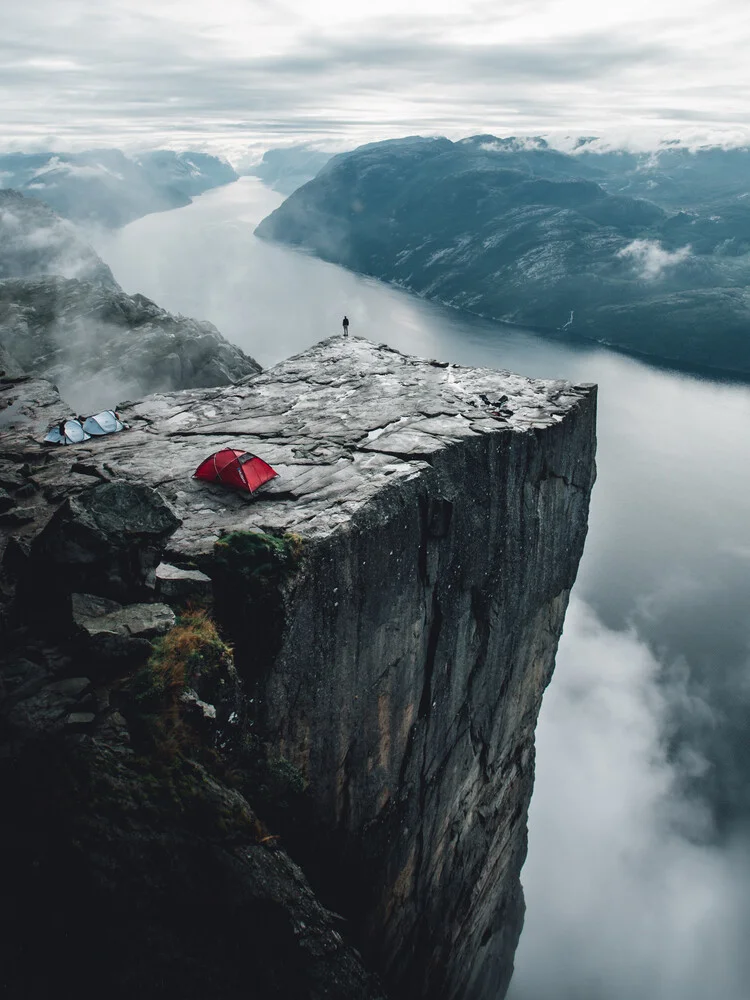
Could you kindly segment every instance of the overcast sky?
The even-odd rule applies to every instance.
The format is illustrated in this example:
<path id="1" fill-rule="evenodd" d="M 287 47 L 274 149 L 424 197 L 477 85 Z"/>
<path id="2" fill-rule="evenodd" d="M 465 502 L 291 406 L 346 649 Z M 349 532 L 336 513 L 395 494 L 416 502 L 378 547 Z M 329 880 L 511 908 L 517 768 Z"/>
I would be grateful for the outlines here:
<path id="1" fill-rule="evenodd" d="M 631 0 L 626 4 L 570 0 L 378 0 L 378 4 L 319 0 L 26 0 L 0 4 L 0 141 L 5 148 L 73 148 L 97 143 L 127 145 L 206 145 L 230 149 L 310 137 L 341 145 L 419 131 L 456 137 L 479 132 L 506 134 L 553 130 L 637 135 L 716 134 L 737 138 L 748 137 L 750 14 L 748 0 Z"/>

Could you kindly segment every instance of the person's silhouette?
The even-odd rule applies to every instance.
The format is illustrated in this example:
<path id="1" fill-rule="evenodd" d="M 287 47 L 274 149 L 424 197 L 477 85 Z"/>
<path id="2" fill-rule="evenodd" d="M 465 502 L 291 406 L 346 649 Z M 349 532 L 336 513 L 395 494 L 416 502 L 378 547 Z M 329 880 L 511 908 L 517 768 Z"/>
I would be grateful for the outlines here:
<path id="1" fill-rule="evenodd" d="M 349 321 L 347 316 L 345 315 L 342 322 L 343 330 L 343 335 L 348 338 L 349 332 Z"/>

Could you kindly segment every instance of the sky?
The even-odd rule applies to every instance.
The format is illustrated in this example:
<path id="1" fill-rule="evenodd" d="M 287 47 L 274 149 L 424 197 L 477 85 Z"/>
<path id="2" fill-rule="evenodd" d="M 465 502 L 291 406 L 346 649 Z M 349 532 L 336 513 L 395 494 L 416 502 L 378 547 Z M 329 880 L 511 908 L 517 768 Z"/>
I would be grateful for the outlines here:
<path id="1" fill-rule="evenodd" d="M 308 139 L 335 148 L 411 133 L 446 135 L 556 133 L 612 135 L 618 141 L 647 144 L 660 137 L 676 135 L 734 143 L 748 140 L 750 5 L 744 0 L 631 0 L 626 4 L 592 3 L 586 0 L 411 0 L 379 0 L 378 5 L 334 0 L 79 0 L 27 0 L 22 4 L 0 3 L 0 144 L 5 149 L 72 149 L 101 145 L 141 148 L 159 146 L 209 148 L 236 156 L 244 151 Z"/>

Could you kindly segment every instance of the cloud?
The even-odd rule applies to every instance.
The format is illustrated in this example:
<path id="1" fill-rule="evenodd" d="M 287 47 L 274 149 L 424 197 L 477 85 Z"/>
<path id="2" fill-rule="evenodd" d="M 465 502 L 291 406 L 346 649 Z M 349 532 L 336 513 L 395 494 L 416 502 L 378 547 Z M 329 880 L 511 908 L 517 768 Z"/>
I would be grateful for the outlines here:
<path id="1" fill-rule="evenodd" d="M 691 246 L 687 245 L 675 251 L 669 251 L 664 249 L 658 240 L 638 239 L 633 241 L 617 252 L 617 257 L 632 260 L 641 277 L 647 280 L 655 280 L 663 276 L 664 272 L 668 269 L 676 266 L 688 259 L 691 253 Z"/>
<path id="2" fill-rule="evenodd" d="M 503 7 L 478 0 L 417 0 L 406 9 L 396 0 L 384 0 L 378 16 L 328 0 L 316 4 L 314 12 L 299 0 L 277 3 L 225 0 L 209 8 L 193 0 L 149 4 L 144 0 L 68 0 L 37 0 L 32 4 L 0 9 L 0 122 L 8 139 L 21 145 L 55 136 L 68 146 L 99 136 L 117 144 L 159 144 L 171 135 L 191 136 L 214 144 L 237 128 L 253 137 L 294 127 L 325 136 L 345 129 L 357 141 L 416 131 L 441 131 L 451 135 L 571 127 L 591 132 L 628 123 L 640 126 L 657 123 L 667 130 L 688 122 L 705 122 L 707 126 L 741 124 L 749 93 L 742 55 L 750 33 L 743 0 L 661 0 L 656 4 L 640 0 L 622 9 L 560 0 L 522 1 Z"/>
<path id="3" fill-rule="evenodd" d="M 61 160 L 59 156 L 52 156 L 49 161 L 32 173 L 32 177 L 38 178 L 51 173 L 56 175 L 65 174 L 71 176 L 87 178 L 95 177 L 99 178 L 103 175 L 114 177 L 119 180 L 123 180 L 123 176 L 109 169 L 103 164 L 99 163 L 87 165 L 73 163 Z M 44 187 L 46 184 L 31 184 L 30 187 Z"/>
<path id="4" fill-rule="evenodd" d="M 739 837 L 716 841 L 708 808 L 687 792 L 694 772 L 708 766 L 696 751 L 674 757 L 668 739 L 674 707 L 689 695 L 677 677 L 664 685 L 665 668 L 633 630 L 616 632 L 603 626 L 588 606 L 574 598 L 568 613 L 554 680 L 546 694 L 537 735 L 537 778 L 530 814 L 530 847 L 523 877 L 528 912 L 508 1000 L 632 1000 L 636 997 L 652 1000 L 745 1000 L 750 969 L 744 932 L 749 914 L 750 853 Z"/>

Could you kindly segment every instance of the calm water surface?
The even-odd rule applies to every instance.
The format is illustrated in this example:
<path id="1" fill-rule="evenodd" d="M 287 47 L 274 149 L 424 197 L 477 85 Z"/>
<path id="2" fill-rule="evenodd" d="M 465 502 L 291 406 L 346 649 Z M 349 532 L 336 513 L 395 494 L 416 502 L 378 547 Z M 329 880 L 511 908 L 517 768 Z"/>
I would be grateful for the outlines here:
<path id="1" fill-rule="evenodd" d="M 518 330 L 480 321 L 253 237 L 253 227 L 283 199 L 249 178 L 198 199 L 191 207 L 140 219 L 117 233 L 95 236 L 97 248 L 127 292 L 142 292 L 171 310 L 212 321 L 230 339 L 267 366 L 337 331 L 346 312 L 353 332 L 412 353 L 467 364 L 506 368 L 528 375 L 599 383 L 598 478 L 592 501 L 590 531 L 553 683 L 545 700 L 538 735 L 537 785 L 530 820 L 530 854 L 524 873 L 528 911 L 511 996 L 519 1000 L 748 1000 L 750 974 L 744 941 L 750 928 L 750 869 L 746 828 L 750 817 L 750 502 L 750 386 L 659 369 L 596 347 L 564 346 Z"/>

